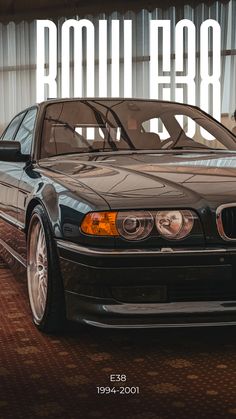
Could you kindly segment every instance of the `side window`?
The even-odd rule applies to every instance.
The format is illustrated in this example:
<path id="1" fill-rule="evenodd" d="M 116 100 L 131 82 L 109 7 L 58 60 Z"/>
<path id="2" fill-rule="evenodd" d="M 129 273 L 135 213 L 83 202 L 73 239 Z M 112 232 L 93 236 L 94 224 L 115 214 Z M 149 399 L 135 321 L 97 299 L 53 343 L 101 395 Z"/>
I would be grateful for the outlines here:
<path id="1" fill-rule="evenodd" d="M 21 144 L 21 153 L 24 154 L 30 154 L 34 128 L 37 111 L 37 109 L 32 109 L 27 112 L 27 113 L 22 122 L 15 138 L 15 140 L 20 142 Z"/>
<path id="2" fill-rule="evenodd" d="M 7 128 L 1 140 L 10 141 L 8 140 L 13 140 L 15 132 L 22 120 L 25 114 L 25 112 L 23 112 L 15 117 L 11 122 Z"/>

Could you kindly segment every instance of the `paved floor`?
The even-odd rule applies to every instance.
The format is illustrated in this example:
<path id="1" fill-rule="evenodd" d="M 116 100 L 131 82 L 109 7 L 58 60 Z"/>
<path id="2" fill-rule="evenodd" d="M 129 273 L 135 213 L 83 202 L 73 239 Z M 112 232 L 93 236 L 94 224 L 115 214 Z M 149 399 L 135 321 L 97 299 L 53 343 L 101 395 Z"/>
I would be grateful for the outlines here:
<path id="1" fill-rule="evenodd" d="M 26 284 L 14 278 L 7 268 L 0 265 L 0 419 L 11 418 L 106 418 L 138 419 L 197 418 L 236 418 L 236 328 L 196 329 L 192 330 L 112 331 L 89 328 L 81 331 L 71 324 L 66 333 L 60 336 L 47 336 L 38 332 L 31 322 L 26 291 Z M 139 387 L 139 394 L 122 394 L 123 390 L 118 393 L 98 394 L 98 387 Z M 126 381 L 110 382 L 110 374 L 122 374 L 126 376 Z"/>

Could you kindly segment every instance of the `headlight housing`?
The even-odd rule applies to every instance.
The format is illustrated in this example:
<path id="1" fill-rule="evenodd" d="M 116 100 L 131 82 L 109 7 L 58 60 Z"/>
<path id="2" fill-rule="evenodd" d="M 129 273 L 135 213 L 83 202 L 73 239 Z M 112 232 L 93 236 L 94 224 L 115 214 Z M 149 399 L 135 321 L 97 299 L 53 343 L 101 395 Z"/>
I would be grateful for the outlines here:
<path id="1" fill-rule="evenodd" d="M 135 210 L 131 210 L 129 211 L 114 211 L 92 212 L 85 215 L 81 225 L 81 231 L 86 234 L 91 236 L 116 237 L 120 237 L 129 241 L 139 241 L 145 239 L 152 234 L 155 225 L 160 236 L 168 240 L 179 240 L 189 235 L 194 225 L 194 219 L 197 218 L 195 213 L 189 210 L 163 210 L 157 211 Z"/>
<path id="2" fill-rule="evenodd" d="M 156 224 L 156 227 L 161 236 L 167 239 L 181 239 L 187 236 L 191 231 L 193 227 L 194 223 L 194 216 L 190 210 L 166 210 L 162 211 L 157 211 L 155 220 Z"/>

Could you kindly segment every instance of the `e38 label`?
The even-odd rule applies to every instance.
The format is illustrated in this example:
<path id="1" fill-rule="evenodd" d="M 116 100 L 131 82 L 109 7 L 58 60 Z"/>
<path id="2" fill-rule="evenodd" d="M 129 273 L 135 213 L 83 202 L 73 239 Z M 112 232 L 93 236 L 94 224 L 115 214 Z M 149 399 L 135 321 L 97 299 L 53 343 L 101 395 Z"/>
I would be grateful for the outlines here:
<path id="1" fill-rule="evenodd" d="M 139 394 L 140 390 L 139 386 L 115 385 L 117 386 L 110 385 L 108 386 L 98 386 L 96 387 L 97 391 L 97 394 L 105 395 L 110 394 L 119 394 L 124 395 L 131 394 L 129 395 Z M 124 374 L 110 374 L 109 379 L 110 383 L 126 383 L 128 377 Z"/>

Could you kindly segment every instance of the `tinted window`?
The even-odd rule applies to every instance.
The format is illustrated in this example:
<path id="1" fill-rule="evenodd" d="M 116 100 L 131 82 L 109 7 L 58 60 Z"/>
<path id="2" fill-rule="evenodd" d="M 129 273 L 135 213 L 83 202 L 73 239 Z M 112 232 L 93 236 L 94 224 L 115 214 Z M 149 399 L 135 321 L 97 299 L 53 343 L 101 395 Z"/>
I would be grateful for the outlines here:
<path id="1" fill-rule="evenodd" d="M 6 140 L 5 141 L 9 140 L 13 140 L 15 132 L 23 118 L 25 114 L 26 113 L 22 113 L 18 115 L 12 120 L 12 121 L 7 128 L 2 138 L 2 140 Z"/>
<path id="2" fill-rule="evenodd" d="M 16 136 L 15 140 L 20 142 L 21 144 L 21 150 L 22 154 L 30 154 L 34 128 L 37 110 L 38 109 L 32 109 L 27 112 L 27 113 L 22 122 Z"/>

